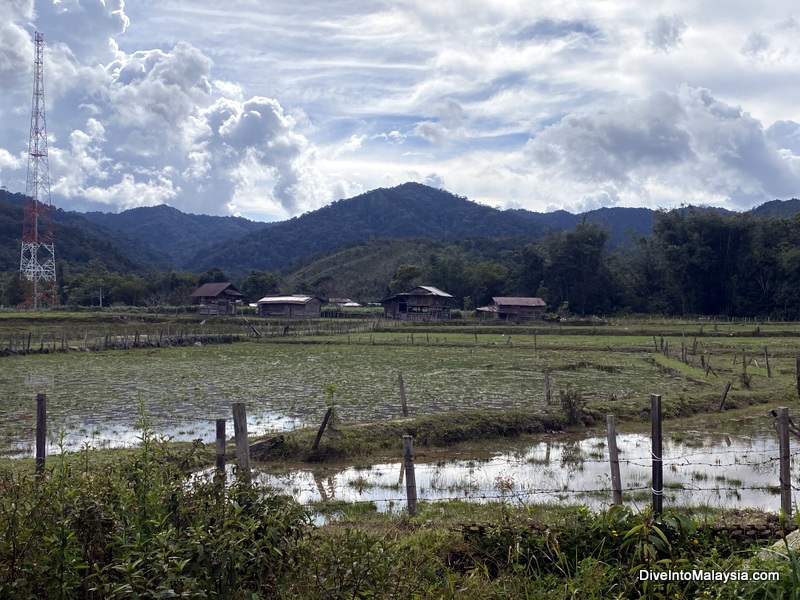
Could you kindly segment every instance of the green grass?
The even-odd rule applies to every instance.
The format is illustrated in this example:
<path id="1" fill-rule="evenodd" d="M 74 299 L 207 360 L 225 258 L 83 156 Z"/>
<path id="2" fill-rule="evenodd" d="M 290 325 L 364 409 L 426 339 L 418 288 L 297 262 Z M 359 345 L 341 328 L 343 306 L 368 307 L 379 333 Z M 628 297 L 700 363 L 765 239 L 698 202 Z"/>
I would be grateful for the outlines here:
<path id="1" fill-rule="evenodd" d="M 269 337 L 233 344 L 2 357 L 0 361 L 0 384 L 5 418 L 0 423 L 0 453 L 15 452 L 12 442 L 29 444 L 35 417 L 35 395 L 43 391 L 48 397 L 49 428 L 54 437 L 63 429 L 71 440 L 89 440 L 99 445 L 134 439 L 137 404 L 143 401 L 157 431 L 181 439 L 213 439 L 214 419 L 229 418 L 231 403 L 246 402 L 253 433 L 317 426 L 328 406 L 325 385 L 336 385 L 335 403 L 340 424 L 379 422 L 402 416 L 397 377 L 402 370 L 410 413 L 414 417 L 449 414 L 473 410 L 523 410 L 553 417 L 560 415 L 559 390 L 575 389 L 586 403 L 586 422 L 600 422 L 609 412 L 622 421 L 647 421 L 650 393 L 661 394 L 664 416 L 672 418 L 715 412 L 726 380 L 734 382 L 725 404 L 725 410 L 761 403 L 790 406 L 796 400 L 795 357 L 800 355 L 800 338 L 795 335 L 796 323 L 760 324 L 757 337 L 754 323 L 713 325 L 674 321 L 629 320 L 598 327 L 541 324 L 530 326 L 483 324 L 420 325 L 379 321 L 329 320 L 295 322 L 289 336 L 282 337 L 283 324 L 251 317 L 252 322 Z M 165 318 L 134 314 L 139 323 L 106 313 L 43 313 L 42 317 L 20 312 L 0 318 L 0 346 L 10 330 L 23 337 L 60 339 L 59 330 L 69 328 L 68 343 L 83 344 L 87 330 L 90 338 L 102 335 L 158 335 L 158 331 L 210 331 L 246 334 L 248 328 L 242 319 L 210 319 L 201 327 L 196 314 Z M 744 388 L 739 380 L 742 349 L 759 363 L 749 365 L 750 387 Z M 690 349 L 697 334 L 697 351 L 685 364 L 675 357 L 683 340 Z M 654 351 L 653 337 L 670 345 L 670 357 Z M 552 405 L 545 404 L 545 368 L 551 383 Z M 768 347 L 773 377 L 768 379 L 762 355 Z M 700 353 L 713 367 L 716 376 L 700 366 Z"/>

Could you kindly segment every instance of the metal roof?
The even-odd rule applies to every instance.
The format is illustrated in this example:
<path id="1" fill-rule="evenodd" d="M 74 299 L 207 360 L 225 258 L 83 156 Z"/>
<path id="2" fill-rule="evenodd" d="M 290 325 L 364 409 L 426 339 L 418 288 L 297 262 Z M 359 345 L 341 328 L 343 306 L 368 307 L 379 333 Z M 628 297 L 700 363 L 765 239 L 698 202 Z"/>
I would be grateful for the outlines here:
<path id="1" fill-rule="evenodd" d="M 259 300 L 257 304 L 306 304 L 312 300 L 317 299 L 313 296 L 301 295 L 282 295 L 280 296 L 266 296 Z"/>
<path id="2" fill-rule="evenodd" d="M 419 285 L 421 286 L 416 286 L 405 291 L 397 293 L 380 301 L 380 303 L 386 303 L 397 297 L 418 296 L 435 296 L 445 298 L 449 298 L 455 300 L 453 296 L 433 286 L 427 286 Z"/>
<path id="3" fill-rule="evenodd" d="M 216 282 L 214 283 L 208 283 L 204 284 L 191 294 L 191 297 L 216 297 L 223 293 L 229 296 L 244 296 L 231 282 Z"/>
<path id="4" fill-rule="evenodd" d="M 425 290 L 429 292 L 433 295 L 452 298 L 453 296 L 445 292 L 440 289 L 433 286 L 417 286 L 417 288 L 413 288 L 407 292 L 403 293 L 409 293 L 416 289 L 420 288 Z"/>
<path id="5" fill-rule="evenodd" d="M 536 297 L 493 297 L 493 303 L 498 306 L 515 306 L 538 307 L 542 307 L 547 306 L 546 302 L 540 298 Z"/>

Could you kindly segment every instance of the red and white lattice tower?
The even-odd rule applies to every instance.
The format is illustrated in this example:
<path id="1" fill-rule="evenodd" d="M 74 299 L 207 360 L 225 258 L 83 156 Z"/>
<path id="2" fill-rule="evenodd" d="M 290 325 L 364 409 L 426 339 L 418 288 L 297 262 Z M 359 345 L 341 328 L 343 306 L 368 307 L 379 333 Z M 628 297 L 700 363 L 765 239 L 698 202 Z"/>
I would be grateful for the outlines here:
<path id="1" fill-rule="evenodd" d="M 27 305 L 33 308 L 57 305 L 56 271 L 53 236 L 52 207 L 50 197 L 49 166 L 46 129 L 43 66 L 43 55 L 44 39 L 41 33 L 35 32 L 35 43 L 34 78 L 26 191 L 24 203 L 23 225 L 20 268 L 23 279 L 28 282 Z"/>

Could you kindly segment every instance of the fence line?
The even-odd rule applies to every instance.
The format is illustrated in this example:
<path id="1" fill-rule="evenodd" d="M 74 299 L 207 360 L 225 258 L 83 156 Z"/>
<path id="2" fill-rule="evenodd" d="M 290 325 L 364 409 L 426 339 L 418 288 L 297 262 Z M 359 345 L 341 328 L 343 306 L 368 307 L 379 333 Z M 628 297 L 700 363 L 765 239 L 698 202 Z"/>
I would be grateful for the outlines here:
<path id="1" fill-rule="evenodd" d="M 682 480 L 678 485 L 663 482 L 663 461 L 670 466 L 690 467 L 695 466 L 730 468 L 730 464 L 688 461 L 688 457 L 701 453 L 692 453 L 677 457 L 663 458 L 661 444 L 661 426 L 653 427 L 653 448 L 650 464 L 653 468 L 650 489 L 652 493 L 653 509 L 657 514 L 662 511 L 664 490 L 708 491 L 717 493 L 728 492 L 736 493 L 748 490 L 774 493 L 776 489 L 781 493 L 781 513 L 789 517 L 792 510 L 791 492 L 800 490 L 797 486 L 792 485 L 790 467 L 791 459 L 799 455 L 798 451 L 791 452 L 789 447 L 788 408 L 782 407 L 777 411 L 771 411 L 784 424 L 779 429 L 779 456 L 752 462 L 739 460 L 742 450 L 726 450 L 712 453 L 716 455 L 737 454 L 736 465 L 755 467 L 774 464 L 777 460 L 780 467 L 778 486 L 722 486 L 704 487 L 696 484 L 693 477 L 688 484 Z M 612 486 L 595 489 L 570 489 L 563 486 L 538 489 L 514 487 L 512 478 L 501 482 L 499 476 L 495 478 L 495 487 L 506 487 L 497 496 L 481 491 L 470 494 L 468 490 L 452 499 L 481 499 L 514 497 L 519 498 L 540 495 L 572 495 L 613 494 L 615 503 L 621 503 L 624 492 L 647 490 L 648 486 L 622 486 L 618 473 L 618 464 L 625 464 L 644 468 L 648 466 L 647 457 L 618 458 L 612 450 L 612 442 L 616 446 L 616 433 L 613 438 L 609 435 L 608 458 L 595 460 L 582 458 L 574 464 L 582 464 L 586 462 L 610 463 Z M 242 476 L 250 480 L 249 441 L 247 437 L 247 416 L 244 402 L 232 404 L 236 444 L 237 466 Z M 44 471 L 47 435 L 46 418 L 46 394 L 37 394 L 36 459 L 36 471 L 38 476 Z M 414 477 L 414 456 L 411 436 L 403 436 L 404 456 L 402 464 L 407 486 L 406 500 L 410 514 L 416 512 L 417 486 Z M 217 462 L 216 471 L 224 470 L 224 420 L 216 420 Z M 368 502 L 401 502 L 403 498 L 388 498 L 384 500 L 373 499 Z M 659 395 L 653 395 L 654 414 L 658 413 Z M 559 462 L 562 468 L 574 462 L 563 458 Z M 445 500 L 449 498 L 437 496 L 435 500 Z M 325 431 L 324 423 L 318 438 Z M 608 422 L 613 424 L 613 418 L 610 414 Z M 614 471 L 615 463 L 617 467 L 616 477 Z"/>

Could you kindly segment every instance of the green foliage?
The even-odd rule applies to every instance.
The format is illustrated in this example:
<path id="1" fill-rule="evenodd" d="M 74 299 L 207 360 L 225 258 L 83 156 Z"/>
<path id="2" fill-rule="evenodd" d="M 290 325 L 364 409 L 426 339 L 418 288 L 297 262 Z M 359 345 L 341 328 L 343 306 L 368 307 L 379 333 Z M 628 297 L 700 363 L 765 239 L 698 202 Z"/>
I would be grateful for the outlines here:
<path id="1" fill-rule="evenodd" d="M 228 487 L 211 477 L 190 478 L 188 469 L 196 467 L 200 446 L 196 444 L 179 453 L 152 435 L 145 425 L 141 437 L 141 450 L 129 461 L 94 471 L 88 450 L 84 470 L 79 472 L 63 455 L 41 481 L 9 470 L 0 474 L 0 528 L 5 534 L 0 541 L 0 597 L 81 598 L 251 597 L 273 594 L 281 578 L 291 567 L 291 549 L 307 531 L 307 512 L 293 502 L 238 482 Z"/>
<path id="2" fill-rule="evenodd" d="M 560 404 L 565 418 L 565 423 L 569 426 L 575 426 L 583 423 L 584 413 L 587 403 L 580 391 L 572 388 L 568 388 L 565 390 L 560 390 L 559 393 Z"/>
<path id="3" fill-rule="evenodd" d="M 239 287 L 240 291 L 244 294 L 245 301 L 250 302 L 256 302 L 263 297 L 270 294 L 275 294 L 279 292 L 278 282 L 276 277 L 272 274 L 256 270 L 252 270 L 244 279 Z"/>

